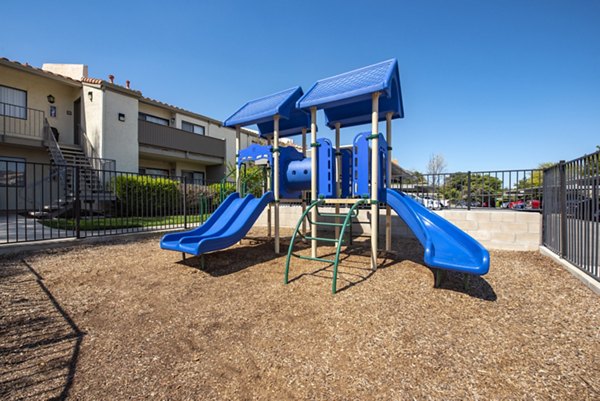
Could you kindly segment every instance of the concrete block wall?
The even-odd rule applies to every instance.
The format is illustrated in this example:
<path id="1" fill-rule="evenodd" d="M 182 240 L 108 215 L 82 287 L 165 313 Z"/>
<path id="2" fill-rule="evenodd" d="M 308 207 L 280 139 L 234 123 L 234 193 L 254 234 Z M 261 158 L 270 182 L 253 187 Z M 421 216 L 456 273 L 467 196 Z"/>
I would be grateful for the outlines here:
<path id="1" fill-rule="evenodd" d="M 506 210 L 443 210 L 435 212 L 469 234 L 488 249 L 505 250 L 530 251 L 538 250 L 541 243 L 541 213 Z M 290 206 L 284 204 L 280 205 L 280 227 L 285 228 L 294 228 L 300 218 L 302 211 L 300 206 Z M 415 237 L 407 225 L 392 210 L 392 235 L 394 239 L 398 238 Z M 370 226 L 367 221 L 370 217 L 370 211 L 360 211 L 359 219 L 365 223 L 354 226 L 354 233 L 370 234 Z M 266 208 L 257 221 L 255 225 L 261 227 L 267 227 L 267 212 Z M 385 209 L 380 212 L 380 235 L 384 235 L 385 225 Z"/>
<path id="2" fill-rule="evenodd" d="M 442 217 L 448 220 L 477 240 L 488 249 L 531 251 L 538 250 L 541 243 L 541 213 L 532 212 L 505 210 L 473 210 L 469 211 L 457 210 L 443 210 L 436 212 Z"/>

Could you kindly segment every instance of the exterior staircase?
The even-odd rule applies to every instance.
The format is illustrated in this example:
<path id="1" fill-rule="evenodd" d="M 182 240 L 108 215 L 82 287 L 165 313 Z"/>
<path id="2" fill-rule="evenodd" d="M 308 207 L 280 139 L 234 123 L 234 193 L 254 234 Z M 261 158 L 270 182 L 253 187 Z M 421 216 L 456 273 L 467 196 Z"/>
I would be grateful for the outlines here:
<path id="1" fill-rule="evenodd" d="M 91 158 L 87 156 L 83 148 L 76 145 L 59 145 L 54 136 L 50 126 L 46 124 L 46 143 L 52 164 L 56 165 L 56 169 L 47 179 L 60 180 L 60 185 L 63 190 L 61 196 L 49 205 L 44 205 L 42 210 L 35 212 L 36 217 L 53 218 L 68 213 L 73 209 L 77 198 L 81 201 L 82 208 L 91 213 L 102 212 L 106 205 L 112 203 L 116 200 L 116 195 L 102 183 L 111 179 L 115 175 L 99 169 L 96 165 L 105 166 L 105 160 L 95 157 Z M 89 152 L 94 153 L 85 134 L 81 133 Z M 77 181 L 80 185 L 77 189 Z"/>

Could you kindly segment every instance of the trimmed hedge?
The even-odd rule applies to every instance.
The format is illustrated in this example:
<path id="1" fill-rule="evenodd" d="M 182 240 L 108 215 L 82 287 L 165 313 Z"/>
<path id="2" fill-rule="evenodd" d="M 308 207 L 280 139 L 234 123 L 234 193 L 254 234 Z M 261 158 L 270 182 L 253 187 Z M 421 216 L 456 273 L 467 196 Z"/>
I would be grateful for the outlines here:
<path id="1" fill-rule="evenodd" d="M 122 209 L 128 216 L 153 216 L 168 215 L 173 213 L 181 208 L 181 193 L 179 187 L 179 182 L 168 178 L 130 175 L 116 177 L 113 181 L 113 186 L 121 207 L 117 208 L 118 212 Z"/>

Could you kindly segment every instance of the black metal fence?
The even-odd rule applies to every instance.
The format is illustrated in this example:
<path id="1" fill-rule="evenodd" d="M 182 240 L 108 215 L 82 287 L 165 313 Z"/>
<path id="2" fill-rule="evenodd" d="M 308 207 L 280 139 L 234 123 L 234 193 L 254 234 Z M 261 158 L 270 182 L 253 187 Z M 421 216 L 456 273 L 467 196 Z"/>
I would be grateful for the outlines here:
<path id="1" fill-rule="evenodd" d="M 191 180 L 184 177 L 165 177 L 85 168 L 80 166 L 59 165 L 25 162 L 18 159 L 3 158 L 0 162 L 0 244 L 74 237 L 78 238 L 137 232 L 182 228 L 191 228 L 204 222 L 226 196 L 235 190 L 235 184 L 227 181 L 209 183 Z M 243 184 L 243 190 L 259 195 L 263 188 L 256 180 L 246 179 Z"/>
<path id="2" fill-rule="evenodd" d="M 409 194 L 425 206 L 431 209 L 456 208 L 464 208 L 469 210 L 473 208 L 502 208 L 520 210 L 538 210 L 542 209 L 543 195 L 542 187 L 543 177 L 543 169 L 529 169 L 527 170 L 510 170 L 448 173 L 418 175 L 414 179 L 392 184 L 392 186 Z"/>
<path id="3" fill-rule="evenodd" d="M 562 162 L 544 171 L 544 197 L 545 201 L 543 213 L 543 244 L 551 250 L 600 282 L 599 258 L 600 254 L 600 151 L 568 162 Z"/>

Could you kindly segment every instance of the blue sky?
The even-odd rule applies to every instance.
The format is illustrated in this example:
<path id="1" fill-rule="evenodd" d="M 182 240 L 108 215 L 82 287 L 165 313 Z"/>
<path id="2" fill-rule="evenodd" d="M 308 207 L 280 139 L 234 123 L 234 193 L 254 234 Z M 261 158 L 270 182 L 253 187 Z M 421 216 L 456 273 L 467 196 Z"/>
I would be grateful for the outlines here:
<path id="1" fill-rule="evenodd" d="M 101 1 L 9 2 L 2 5 L 3 21 L 0 27 L 0 56 L 38 66 L 45 62 L 89 64 L 90 76 L 104 78 L 113 73 L 120 84 L 129 79 L 144 95 L 223 120 L 248 100 L 297 85 L 307 89 L 315 80 L 391 58 L 398 58 L 406 117 L 394 122 L 393 154 L 403 167 L 424 171 L 431 154 L 442 154 L 447 162 L 447 171 L 531 168 L 542 162 L 570 159 L 595 151 L 600 142 L 600 0 L 485 1 L 475 0 L 435 1 L 218 1 L 125 2 Z M 342 142 L 350 143 L 354 134 L 369 127 L 342 130 Z M 320 117 L 320 135 L 331 135 Z"/>

